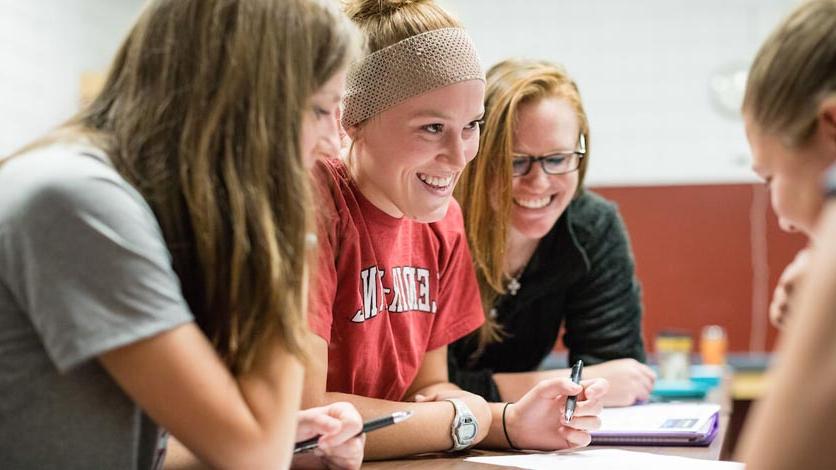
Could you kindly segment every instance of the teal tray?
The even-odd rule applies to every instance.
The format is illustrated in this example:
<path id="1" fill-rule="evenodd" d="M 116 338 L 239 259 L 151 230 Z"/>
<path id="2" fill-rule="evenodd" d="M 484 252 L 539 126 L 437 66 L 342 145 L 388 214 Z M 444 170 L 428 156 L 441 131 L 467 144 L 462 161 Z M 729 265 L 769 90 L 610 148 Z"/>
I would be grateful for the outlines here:
<path id="1" fill-rule="evenodd" d="M 704 398 L 708 391 L 715 386 L 710 384 L 698 381 L 691 380 L 685 381 L 657 380 L 652 391 L 652 396 L 659 399 L 682 398 L 692 398 L 697 399 Z"/>

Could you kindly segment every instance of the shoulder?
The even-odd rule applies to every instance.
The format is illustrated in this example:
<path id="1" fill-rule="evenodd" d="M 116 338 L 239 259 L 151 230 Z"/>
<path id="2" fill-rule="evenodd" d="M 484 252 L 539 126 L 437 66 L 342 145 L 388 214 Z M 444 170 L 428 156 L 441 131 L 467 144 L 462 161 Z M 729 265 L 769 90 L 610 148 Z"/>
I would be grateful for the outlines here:
<path id="1" fill-rule="evenodd" d="M 330 223 L 334 218 L 338 218 L 347 210 L 348 200 L 352 198 L 351 193 L 351 181 L 348 169 L 344 162 L 338 159 L 324 158 L 316 161 L 312 171 L 313 179 L 312 184 L 317 216 L 321 222 Z"/>
<path id="2" fill-rule="evenodd" d="M 342 173 L 345 168 L 345 164 L 340 160 L 332 158 L 321 158 L 315 161 L 312 171 L 316 182 L 320 182 L 333 181 L 342 179 L 340 173 Z"/>
<path id="3" fill-rule="evenodd" d="M 0 224 L 3 228 L 34 229 L 45 226 L 58 227 L 73 221 L 82 221 L 86 224 L 102 224 L 109 227 L 120 226 L 126 230 L 135 230 L 141 227 L 136 224 L 152 224 L 156 227 L 156 221 L 150 208 L 137 190 L 121 177 L 111 165 L 106 155 L 96 148 L 67 144 L 53 144 L 13 158 L 0 165 Z"/>
<path id="4" fill-rule="evenodd" d="M 590 233 L 594 233 L 607 228 L 620 221 L 620 215 L 616 204 L 589 190 L 585 190 L 582 195 L 578 197 L 570 204 L 569 209 L 570 222 L 574 229 Z"/>
<path id="5" fill-rule="evenodd" d="M 582 195 L 572 202 L 568 211 L 570 237 L 571 235 L 573 241 L 590 260 L 602 256 L 610 257 L 628 255 L 630 250 L 627 232 L 616 204 L 591 191 L 586 190 Z"/>
<path id="6" fill-rule="evenodd" d="M 351 179 L 346 165 L 342 160 L 334 158 L 323 158 L 317 160 L 312 169 L 313 183 L 314 191 L 317 197 L 325 200 L 320 202 L 331 200 L 333 201 L 341 198 L 337 194 L 350 192 Z"/>

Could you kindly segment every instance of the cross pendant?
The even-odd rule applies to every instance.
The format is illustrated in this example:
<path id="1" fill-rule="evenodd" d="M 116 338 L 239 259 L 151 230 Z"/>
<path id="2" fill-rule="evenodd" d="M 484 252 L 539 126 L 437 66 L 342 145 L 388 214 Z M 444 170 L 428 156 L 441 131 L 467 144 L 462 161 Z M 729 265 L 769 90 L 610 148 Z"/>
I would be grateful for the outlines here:
<path id="1" fill-rule="evenodd" d="M 511 277 L 509 282 L 507 286 L 508 292 L 509 290 L 510 295 L 515 296 L 520 288 L 521 288 L 521 285 L 516 277 Z"/>

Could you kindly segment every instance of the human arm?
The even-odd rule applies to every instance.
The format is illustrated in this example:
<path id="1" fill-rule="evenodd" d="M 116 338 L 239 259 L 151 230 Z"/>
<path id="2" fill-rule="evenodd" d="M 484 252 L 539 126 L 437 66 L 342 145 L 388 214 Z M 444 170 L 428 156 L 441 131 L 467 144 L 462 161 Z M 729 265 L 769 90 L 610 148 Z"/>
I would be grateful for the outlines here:
<path id="1" fill-rule="evenodd" d="M 32 176 L 40 181 L 20 203 L 15 223 L 3 226 L 3 245 L 12 248 L 0 267 L 0 274 L 28 317 L 55 369 L 73 380 L 75 367 L 92 369 L 97 382 L 82 385 L 107 388 L 113 398 L 102 402 L 95 414 L 109 419 L 113 400 L 130 411 L 129 398 L 158 424 L 182 439 L 205 461 L 214 467 L 269 466 L 281 469 L 290 462 L 292 439 L 286 431 L 293 428 L 302 384 L 301 365 L 277 343 L 259 352 L 254 369 L 238 378 L 234 377 L 196 325 L 183 295 L 165 240 L 153 214 L 141 196 L 98 157 L 77 155 L 58 158 L 48 164 L 61 170 Z M 268 393 L 276 404 L 265 403 Z M 99 360 L 105 371 L 94 363 Z"/>
<path id="2" fill-rule="evenodd" d="M 737 456 L 750 468 L 767 469 L 796 468 L 836 468 L 836 453 L 832 445 L 832 437 L 836 428 L 836 367 L 836 324 L 836 246 L 832 242 L 836 237 L 836 205 L 831 202 L 826 205 L 817 230 L 817 240 L 804 282 L 798 292 L 797 303 L 793 308 L 793 320 L 785 329 L 779 349 L 779 359 L 771 373 L 771 386 L 767 395 L 760 401 L 747 421 Z"/>
<path id="3" fill-rule="evenodd" d="M 652 389 L 656 374 L 647 366 L 631 358 L 608 361 L 584 368 L 584 377 L 606 379 L 609 384 L 609 391 L 603 398 L 603 406 L 627 406 L 648 398 Z M 493 377 L 503 400 L 512 402 L 520 399 L 530 390 L 542 381 L 569 377 L 571 369 L 552 369 L 548 370 L 513 373 L 494 373 Z"/>
<path id="4" fill-rule="evenodd" d="M 365 443 L 365 435 L 361 433 L 363 425 L 362 418 L 359 413 L 351 404 L 344 402 L 339 402 L 325 406 L 299 411 L 295 441 L 300 442 L 314 437 L 318 435 L 320 439 L 318 447 L 311 452 L 295 454 L 291 467 L 309 468 L 321 466 L 334 470 L 347 470 L 360 468 L 363 460 L 363 451 Z"/>
<path id="5" fill-rule="evenodd" d="M 809 247 L 799 251 L 794 258 L 785 268 L 777 282 L 769 308 L 769 317 L 772 324 L 777 328 L 781 328 L 785 327 L 791 311 L 795 292 L 796 292 L 803 278 L 809 264 L 811 248 Z"/>
<path id="6" fill-rule="evenodd" d="M 465 390 L 478 394 L 490 402 L 517 401 L 539 383 L 545 380 L 569 377 L 570 369 L 535 370 L 524 372 L 494 372 L 477 361 L 475 365 L 467 364 L 475 348 L 476 337 L 470 336 L 459 340 L 451 346 L 448 358 L 449 379 Z M 652 390 L 655 375 L 649 367 L 631 358 L 609 360 L 585 368 L 585 377 L 607 379 L 610 384 L 610 390 L 604 398 L 604 406 L 625 406 L 647 398 Z M 539 338 L 538 334 L 531 338 Z"/>
<path id="7" fill-rule="evenodd" d="M 362 430 L 362 420 L 356 410 L 350 404 L 342 402 L 323 407 L 302 410 L 297 413 L 297 425 L 295 441 L 299 442 L 315 436 L 327 436 L 313 452 L 294 453 L 290 468 L 309 468 L 354 469 L 359 468 L 362 462 L 365 435 L 356 436 Z M 174 437 L 169 437 L 166 455 L 165 466 L 166 470 L 196 470 L 209 468 L 199 460 Z"/>
<path id="8" fill-rule="evenodd" d="M 608 383 L 602 379 L 581 380 L 581 384 L 575 384 L 567 377 L 542 380 L 516 402 L 508 405 L 505 420 L 506 429 L 503 429 L 502 413 L 505 403 L 491 403 L 493 418 L 491 431 L 481 446 L 487 448 L 510 448 L 510 444 L 520 449 L 551 451 L 587 446 L 591 440 L 589 432 L 600 427 L 599 415 L 603 407 L 602 399 L 607 393 Z M 575 414 L 570 422 L 565 421 L 564 414 L 566 399 L 573 394 L 578 396 Z"/>
<path id="9" fill-rule="evenodd" d="M 107 352 L 100 356 L 101 363 L 123 390 L 157 423 L 168 430 L 201 460 L 216 468 L 264 467 L 286 468 L 290 462 L 294 435 L 286 430 L 294 428 L 301 390 L 302 367 L 294 357 L 277 344 L 259 356 L 252 370 L 236 379 L 230 374 L 205 337 L 194 324 L 186 324 L 155 336 Z"/>
<path id="10" fill-rule="evenodd" d="M 327 368 L 327 343 L 321 337 L 311 337 L 312 362 L 306 372 L 302 408 L 340 401 L 346 401 L 354 405 L 365 420 L 375 418 L 398 411 L 412 411 L 413 415 L 408 421 L 367 434 L 365 457 L 370 460 L 392 458 L 428 452 L 446 451 L 452 448 L 451 425 L 454 415 L 453 405 L 445 401 L 420 402 L 392 401 L 334 392 L 326 392 Z M 446 359 L 446 346 L 427 352 L 422 365 L 405 397 L 412 397 L 416 395 L 432 395 L 455 387 L 447 382 Z M 488 431 L 490 419 L 490 410 L 482 398 L 472 394 L 458 396 L 465 402 L 480 424 L 476 440 L 481 440 Z"/>
<path id="11" fill-rule="evenodd" d="M 498 403 L 489 403 L 492 417 L 490 429 L 484 440 L 479 443 L 477 447 L 489 449 L 507 449 L 511 448 L 550 451 L 587 446 L 591 439 L 589 432 L 600 427 L 599 415 L 603 406 L 602 397 L 606 394 L 608 385 L 604 379 L 583 380 L 579 386 L 566 377 L 543 380 L 530 389 L 515 403 Z M 563 417 L 567 396 L 578 395 L 576 414 L 569 423 Z M 460 390 L 446 389 L 431 396 L 423 397 L 422 400 L 439 400 L 458 396 L 466 392 Z"/>
<path id="12" fill-rule="evenodd" d="M 605 406 L 625 406 L 648 397 L 655 380 L 655 373 L 641 362 L 646 360 L 641 328 L 642 311 L 640 289 L 635 273 L 635 266 L 626 229 L 615 207 L 595 196 L 587 205 L 573 213 L 577 240 L 585 248 L 588 261 L 588 269 L 568 291 L 565 306 L 565 333 L 563 340 L 569 350 L 570 364 L 582 359 L 587 366 L 587 377 L 600 377 L 609 379 L 611 387 L 605 402 Z"/>
<path id="13" fill-rule="evenodd" d="M 561 323 L 565 318 L 568 335 L 564 338 L 572 348 L 571 360 L 584 359 L 587 377 L 607 378 L 611 386 L 605 401 L 605 406 L 624 406 L 649 397 L 655 378 L 653 371 L 641 362 L 645 357 L 641 332 L 641 304 L 629 243 L 615 208 L 595 195 L 588 194 L 575 201 L 567 213 L 541 242 L 523 281 L 523 287 L 517 296 L 504 296 L 495 304 L 502 329 L 506 334 L 500 343 L 489 344 L 474 360 L 473 353 L 479 349 L 474 336 L 459 340 L 451 347 L 450 378 L 461 387 L 495 401 L 516 401 L 543 379 L 569 377 L 569 369 L 537 370 L 537 366 L 553 347 Z M 615 295 L 606 291 L 612 278 L 618 278 L 621 285 Z M 560 266 L 551 261 L 559 256 Z M 610 297 L 598 297 L 602 291 Z"/>
<path id="14" fill-rule="evenodd" d="M 590 192 L 574 202 L 561 222 L 565 230 L 556 232 L 557 241 L 553 241 L 563 254 L 563 276 L 569 279 L 565 295 L 551 294 L 526 307 L 545 312 L 562 311 L 566 330 L 563 339 L 570 352 L 569 359 L 572 364 L 581 358 L 586 365 L 585 372 L 587 378 L 606 378 L 610 383 L 610 389 L 604 400 L 605 406 L 624 406 L 648 398 L 655 380 L 655 373 L 643 363 L 645 355 L 641 331 L 641 305 L 640 292 L 628 239 L 622 222 L 614 206 Z M 539 382 L 546 379 L 568 377 L 569 369 L 494 373 L 493 378 L 503 400 L 517 400 Z M 530 342 L 547 339 L 546 333 L 512 330 L 508 331 L 520 343 L 520 335 Z M 508 322 L 520 329 L 520 323 Z M 542 322 L 543 332 L 549 323 Z M 549 269 L 560 269 L 555 264 Z"/>
<path id="15" fill-rule="evenodd" d="M 589 431 L 597 428 L 600 423 L 597 417 L 602 407 L 602 397 L 606 395 L 608 386 L 606 380 L 598 379 L 582 381 L 582 387 L 570 382 L 568 373 L 559 377 L 552 377 L 542 374 L 543 379 L 530 387 L 520 388 L 520 398 L 508 406 L 504 421 L 502 416 L 506 403 L 498 402 L 490 402 L 491 420 L 491 427 L 485 439 L 477 447 L 493 449 L 504 449 L 511 448 L 508 437 L 516 448 L 544 450 L 556 450 L 584 446 L 589 443 Z M 442 387 L 424 392 L 426 396 L 420 397 L 420 401 L 431 401 L 454 397 L 467 393 L 449 383 Z M 567 423 L 562 418 L 566 397 L 579 392 L 583 387 L 583 391 L 580 395 L 576 411 L 578 417 Z M 507 428 L 503 430 L 503 422 Z M 534 376 L 540 373 L 530 373 Z"/>

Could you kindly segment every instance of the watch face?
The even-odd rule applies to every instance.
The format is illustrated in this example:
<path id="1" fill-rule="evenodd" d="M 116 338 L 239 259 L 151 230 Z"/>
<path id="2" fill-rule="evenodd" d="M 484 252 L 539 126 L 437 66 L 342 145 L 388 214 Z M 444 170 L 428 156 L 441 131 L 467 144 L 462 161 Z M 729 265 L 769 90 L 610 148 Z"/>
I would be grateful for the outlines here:
<path id="1" fill-rule="evenodd" d="M 463 421 L 456 431 L 460 442 L 469 444 L 475 437 L 477 433 L 477 425 L 472 421 Z"/>

